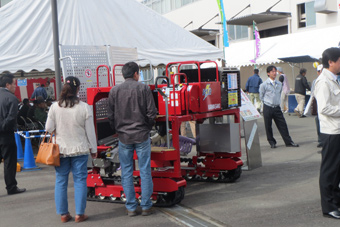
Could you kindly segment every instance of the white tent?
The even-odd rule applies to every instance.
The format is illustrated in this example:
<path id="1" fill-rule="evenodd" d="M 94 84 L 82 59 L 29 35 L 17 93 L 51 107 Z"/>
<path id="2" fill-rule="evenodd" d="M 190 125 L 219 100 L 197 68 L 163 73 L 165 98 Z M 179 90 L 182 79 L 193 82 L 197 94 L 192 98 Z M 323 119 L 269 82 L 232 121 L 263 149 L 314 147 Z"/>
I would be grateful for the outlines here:
<path id="1" fill-rule="evenodd" d="M 215 60 L 223 57 L 223 51 L 217 48 L 168 20 L 135 0 L 58 0 L 58 12 L 60 45 L 108 45 L 122 47 L 137 48 L 139 58 L 148 59 L 154 65 L 165 64 L 172 61 L 199 60 Z M 47 69 L 54 69 L 52 31 L 51 5 L 50 0 L 14 0 L 0 9 L 0 73 L 6 70 L 13 72 L 20 70 L 28 72 L 34 69 L 40 71 Z"/>
<path id="2" fill-rule="evenodd" d="M 256 63 L 260 65 L 263 64 L 269 64 L 281 62 L 280 58 L 287 58 L 305 56 L 310 56 L 317 59 L 321 58 L 322 52 L 329 47 L 338 47 L 340 40 L 340 26 L 336 26 L 334 27 L 329 27 L 321 29 L 315 29 L 291 34 L 261 39 L 261 54 Z M 232 43 L 229 47 L 225 49 L 227 65 L 235 67 L 246 66 L 255 64 L 249 61 L 254 59 L 254 40 L 244 42 Z"/>

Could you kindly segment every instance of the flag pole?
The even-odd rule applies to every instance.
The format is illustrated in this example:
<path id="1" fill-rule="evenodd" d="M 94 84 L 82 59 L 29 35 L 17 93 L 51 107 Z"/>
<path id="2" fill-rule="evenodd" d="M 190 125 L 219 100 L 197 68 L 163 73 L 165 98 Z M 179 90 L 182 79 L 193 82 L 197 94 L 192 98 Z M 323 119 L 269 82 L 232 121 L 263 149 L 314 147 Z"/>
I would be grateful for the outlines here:
<path id="1" fill-rule="evenodd" d="M 257 68 L 256 63 L 256 44 L 255 29 L 255 22 L 253 19 L 253 32 L 254 46 L 254 69 L 256 69 Z"/>

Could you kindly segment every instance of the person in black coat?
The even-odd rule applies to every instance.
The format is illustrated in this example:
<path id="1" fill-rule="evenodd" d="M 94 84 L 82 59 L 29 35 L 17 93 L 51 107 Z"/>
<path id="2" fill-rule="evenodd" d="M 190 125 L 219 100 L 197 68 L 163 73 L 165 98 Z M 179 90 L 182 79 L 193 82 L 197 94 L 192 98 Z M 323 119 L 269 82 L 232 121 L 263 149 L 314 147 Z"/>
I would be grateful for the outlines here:
<path id="1" fill-rule="evenodd" d="M 25 123 L 23 119 L 20 117 L 24 117 L 22 118 L 26 119 L 28 111 L 30 107 L 30 104 L 28 99 L 26 98 L 24 99 L 23 100 L 23 104 L 19 110 L 17 118 L 17 121 L 19 125 L 25 125 Z"/>
<path id="2" fill-rule="evenodd" d="M 16 85 L 14 77 L 12 74 L 5 74 L 0 77 L 0 161 L 3 157 L 4 161 L 4 173 L 7 192 L 9 195 L 14 194 L 21 193 L 26 191 L 26 189 L 19 189 L 17 186 L 16 176 L 17 156 L 17 149 L 15 140 L 14 133 L 17 127 L 18 100 L 14 94 L 16 89 Z"/>
<path id="3" fill-rule="evenodd" d="M 301 69 L 300 70 L 300 74 L 296 77 L 295 82 L 295 96 L 298 104 L 294 111 L 299 117 L 305 117 L 305 115 L 303 115 L 305 104 L 306 89 L 310 91 L 310 87 L 305 76 L 307 71 L 307 70 L 303 68 Z"/>

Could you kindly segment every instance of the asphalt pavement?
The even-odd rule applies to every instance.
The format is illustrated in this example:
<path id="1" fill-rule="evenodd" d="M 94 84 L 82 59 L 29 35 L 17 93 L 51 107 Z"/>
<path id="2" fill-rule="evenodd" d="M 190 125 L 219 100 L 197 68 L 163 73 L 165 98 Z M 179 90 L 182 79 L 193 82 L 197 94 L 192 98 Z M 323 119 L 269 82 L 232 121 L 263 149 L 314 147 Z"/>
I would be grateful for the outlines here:
<path id="1" fill-rule="evenodd" d="M 207 226 L 260 227 L 273 226 L 277 227 L 290 226 L 340 226 L 340 221 L 323 217 L 321 210 L 318 182 L 321 155 L 317 151 L 317 140 L 314 117 L 300 118 L 296 116 L 285 114 L 290 134 L 295 143 L 300 144 L 298 148 L 285 147 L 284 142 L 273 124 L 274 134 L 277 141 L 277 148 L 272 150 L 266 140 L 263 119 L 258 120 L 258 126 L 262 159 L 262 167 L 252 170 L 243 172 L 239 180 L 234 183 L 222 183 L 188 182 L 185 192 L 185 197 L 179 205 L 172 208 L 157 208 L 155 214 L 145 217 L 141 216 L 129 217 L 125 216 L 125 208 L 123 204 L 92 202 L 87 203 L 86 213 L 90 218 L 85 222 L 78 225 L 85 226 L 193 226 Z M 0 166 L 0 218 L 0 226 L 68 226 L 75 225 L 74 221 L 64 224 L 60 223 L 60 216 L 55 214 L 54 193 L 54 168 L 43 166 L 41 170 L 17 173 L 18 186 L 27 188 L 27 192 L 21 194 L 8 196 L 3 179 L 3 162 Z M 70 175 L 69 192 L 69 209 L 74 217 L 74 207 L 72 177 Z M 187 224 L 189 219 L 197 224 Z M 185 215 L 187 211 L 191 216 Z"/>

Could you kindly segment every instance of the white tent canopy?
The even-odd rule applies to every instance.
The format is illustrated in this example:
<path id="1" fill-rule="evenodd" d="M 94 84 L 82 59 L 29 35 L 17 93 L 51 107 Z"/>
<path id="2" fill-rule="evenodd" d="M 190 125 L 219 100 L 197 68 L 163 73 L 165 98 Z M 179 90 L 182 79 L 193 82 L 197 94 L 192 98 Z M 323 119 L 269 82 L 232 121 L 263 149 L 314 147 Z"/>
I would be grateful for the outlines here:
<path id="1" fill-rule="evenodd" d="M 174 61 L 199 60 L 215 60 L 223 57 L 223 51 L 217 48 L 168 20 L 152 10 L 134 0 L 58 0 L 58 13 L 60 45 L 90 45 L 94 46 L 107 45 L 122 47 L 137 48 L 139 58 L 151 61 L 152 65 L 164 64 Z M 14 0 L 0 9 L 0 72 L 7 71 L 15 72 L 21 70 L 28 72 L 34 69 L 40 71 L 47 69 L 54 70 L 51 7 L 50 0 Z"/>
<path id="2" fill-rule="evenodd" d="M 261 39 L 261 54 L 256 63 L 260 65 L 263 64 L 269 64 L 281 62 L 280 58 L 284 58 L 304 56 L 310 56 L 317 59 L 321 58 L 322 52 L 329 47 L 336 47 L 339 45 L 340 37 L 340 25 L 335 27 L 330 27 L 321 29 L 317 29 L 285 35 Z M 227 48 L 225 50 L 227 66 L 237 67 L 251 65 L 255 64 L 249 61 L 254 59 L 254 39 L 249 41 L 241 42 L 232 44 Z"/>

